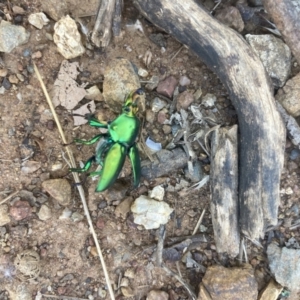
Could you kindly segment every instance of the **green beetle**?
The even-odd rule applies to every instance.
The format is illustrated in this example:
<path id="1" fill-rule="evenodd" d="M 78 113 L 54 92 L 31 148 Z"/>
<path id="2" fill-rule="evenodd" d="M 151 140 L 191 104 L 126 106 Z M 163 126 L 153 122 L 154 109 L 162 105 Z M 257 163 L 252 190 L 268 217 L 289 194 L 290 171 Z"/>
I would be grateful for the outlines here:
<path id="1" fill-rule="evenodd" d="M 116 119 L 111 122 L 101 122 L 97 119 L 88 115 L 85 116 L 90 126 L 108 129 L 107 133 L 97 135 L 90 140 L 84 140 L 74 139 L 75 142 L 87 145 L 93 144 L 102 138 L 104 138 L 104 140 L 100 146 L 96 149 L 96 154 L 89 159 L 85 164 L 83 168 L 71 168 L 70 172 L 86 172 L 91 166 L 93 162 L 101 165 L 102 169 L 98 172 L 91 172 L 89 176 L 100 175 L 101 177 L 95 190 L 97 192 L 101 192 L 112 186 L 121 171 L 125 161 L 126 155 L 128 155 L 130 159 L 133 171 L 134 183 L 134 187 L 138 186 L 140 181 L 141 167 L 139 153 L 135 141 L 138 135 L 140 126 L 140 122 L 136 115 L 138 109 L 136 101 L 139 96 L 143 94 L 143 89 L 139 89 L 129 94 L 122 108 L 122 112 Z"/>

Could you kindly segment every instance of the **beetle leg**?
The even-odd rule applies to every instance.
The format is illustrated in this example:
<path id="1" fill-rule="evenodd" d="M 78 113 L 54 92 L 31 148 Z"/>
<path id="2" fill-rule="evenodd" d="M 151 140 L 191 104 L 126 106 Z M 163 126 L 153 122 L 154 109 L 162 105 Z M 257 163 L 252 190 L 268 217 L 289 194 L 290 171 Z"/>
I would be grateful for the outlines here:
<path id="1" fill-rule="evenodd" d="M 133 173 L 134 182 L 134 186 L 135 188 L 139 185 L 140 181 L 141 171 L 141 165 L 139 153 L 137 147 L 135 143 L 129 150 L 128 155 L 130 159 L 132 167 Z"/>
<path id="2" fill-rule="evenodd" d="M 83 168 L 70 168 L 71 173 L 72 172 L 75 172 L 82 173 L 87 171 L 91 166 L 94 161 L 95 163 L 96 158 L 97 157 L 93 156 L 89 158 L 86 162 Z"/>
<path id="3" fill-rule="evenodd" d="M 89 145 L 96 143 L 99 139 L 103 137 L 106 138 L 107 136 L 107 134 L 99 134 L 95 136 L 92 139 L 88 140 L 74 139 L 74 142 L 82 144 Z"/>
<path id="4" fill-rule="evenodd" d="M 97 118 L 93 117 L 89 117 L 88 120 L 89 125 L 94 127 L 103 128 L 108 128 L 108 123 L 104 121 L 99 121 Z"/>
<path id="5" fill-rule="evenodd" d="M 90 177 L 97 176 L 101 176 L 102 172 L 102 170 L 98 171 L 92 172 L 87 175 Z"/>
<path id="6" fill-rule="evenodd" d="M 109 149 L 106 154 L 101 172 L 101 178 L 98 183 L 95 191 L 97 192 L 101 192 L 105 190 L 111 186 L 114 183 L 118 176 L 124 164 L 126 156 L 126 148 L 125 146 L 118 143 L 114 143 Z"/>

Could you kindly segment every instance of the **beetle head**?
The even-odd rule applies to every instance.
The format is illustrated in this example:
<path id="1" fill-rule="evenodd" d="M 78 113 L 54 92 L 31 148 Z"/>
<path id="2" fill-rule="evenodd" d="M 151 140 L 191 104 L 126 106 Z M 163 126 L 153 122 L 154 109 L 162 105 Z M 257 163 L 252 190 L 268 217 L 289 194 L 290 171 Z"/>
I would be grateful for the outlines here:
<path id="1" fill-rule="evenodd" d="M 137 90 L 129 94 L 129 95 L 125 101 L 125 102 L 122 109 L 123 113 L 124 113 L 129 116 L 135 116 L 138 110 L 138 106 L 137 104 L 139 97 L 139 96 L 143 94 L 143 88 L 142 90 L 141 88 Z"/>

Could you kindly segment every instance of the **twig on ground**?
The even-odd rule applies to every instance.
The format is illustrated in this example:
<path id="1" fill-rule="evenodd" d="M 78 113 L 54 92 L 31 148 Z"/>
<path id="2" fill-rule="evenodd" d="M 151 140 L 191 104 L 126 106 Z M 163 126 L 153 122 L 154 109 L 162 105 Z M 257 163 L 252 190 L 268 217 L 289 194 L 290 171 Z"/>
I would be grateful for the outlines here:
<path id="1" fill-rule="evenodd" d="M 80 184 L 80 181 L 78 173 L 74 172 L 72 174 L 78 190 L 83 206 L 90 230 L 92 234 L 100 260 L 103 270 L 106 282 L 111 299 L 114 300 L 115 298 L 111 283 L 109 277 L 104 259 L 102 253 L 97 237 L 89 212 L 85 197 L 83 188 Z M 67 144 L 67 142 L 59 120 L 54 108 L 53 104 L 47 91 L 47 90 L 35 63 L 33 63 L 35 73 L 39 81 L 53 116 L 60 134 L 63 144 Z M 76 168 L 75 160 L 72 152 L 69 146 L 65 146 L 69 159 L 72 168 Z"/>
<path id="2" fill-rule="evenodd" d="M 19 190 L 15 192 L 8 196 L 4 199 L 0 201 L 0 205 L 4 203 L 9 200 L 20 192 Z"/>
<path id="3" fill-rule="evenodd" d="M 164 270 L 165 270 L 167 274 L 172 276 L 182 284 L 188 292 L 193 300 L 196 300 L 197 298 L 195 293 L 193 289 L 190 285 L 185 282 L 184 281 L 181 277 L 166 266 L 163 264 L 162 266 Z"/>
<path id="4" fill-rule="evenodd" d="M 206 209 L 204 208 L 195 227 L 193 232 L 192 235 L 195 235 L 197 232 L 202 222 L 204 215 L 206 211 Z"/>
<path id="5" fill-rule="evenodd" d="M 181 51 L 184 47 L 187 47 L 184 45 L 182 45 L 171 57 L 170 59 L 171 61 L 176 58 L 176 57 Z"/>
<path id="6" fill-rule="evenodd" d="M 160 225 L 158 232 L 158 238 L 157 249 L 156 254 L 157 252 L 157 265 L 158 267 L 162 267 L 163 261 L 163 256 L 164 242 L 166 233 L 165 229 L 165 225 Z"/>
<path id="7" fill-rule="evenodd" d="M 68 296 L 63 295 L 61 296 L 46 294 L 40 294 L 44 297 L 59 299 L 65 300 L 63 299 L 74 300 L 89 300 L 85 298 L 80 298 L 76 297 Z"/>

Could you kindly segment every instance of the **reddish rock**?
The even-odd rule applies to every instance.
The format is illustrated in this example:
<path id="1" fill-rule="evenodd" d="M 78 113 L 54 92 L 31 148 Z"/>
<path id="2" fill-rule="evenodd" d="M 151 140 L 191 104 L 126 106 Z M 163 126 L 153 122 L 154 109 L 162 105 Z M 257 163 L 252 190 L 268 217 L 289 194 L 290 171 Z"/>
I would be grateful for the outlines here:
<path id="1" fill-rule="evenodd" d="M 99 229 L 104 229 L 105 225 L 105 220 L 104 219 L 100 217 L 100 219 L 99 217 L 96 223 L 96 227 Z"/>
<path id="2" fill-rule="evenodd" d="M 60 295 L 64 295 L 66 292 L 67 288 L 65 286 L 61 286 L 57 288 L 57 293 Z"/>
<path id="3" fill-rule="evenodd" d="M 27 201 L 23 201 L 19 200 L 20 201 L 15 202 L 13 206 L 10 209 L 10 215 L 17 221 L 22 220 L 26 218 L 31 215 L 32 209 L 30 205 Z"/>
<path id="4" fill-rule="evenodd" d="M 164 80 L 160 82 L 159 83 L 157 87 L 157 92 L 160 94 L 165 96 L 172 99 L 173 93 L 176 87 L 178 82 L 176 78 L 172 76 L 169 76 Z"/>
<path id="5" fill-rule="evenodd" d="M 163 124 L 164 124 L 164 123 L 167 118 L 167 114 L 164 110 L 160 110 L 162 111 L 158 112 L 157 119 L 158 123 Z"/>
<path id="6" fill-rule="evenodd" d="M 190 93 L 187 91 L 182 92 L 184 93 L 179 94 L 178 98 L 177 99 L 177 103 L 176 105 L 177 111 L 180 111 L 180 109 L 187 109 L 194 100 L 194 96 Z"/>

